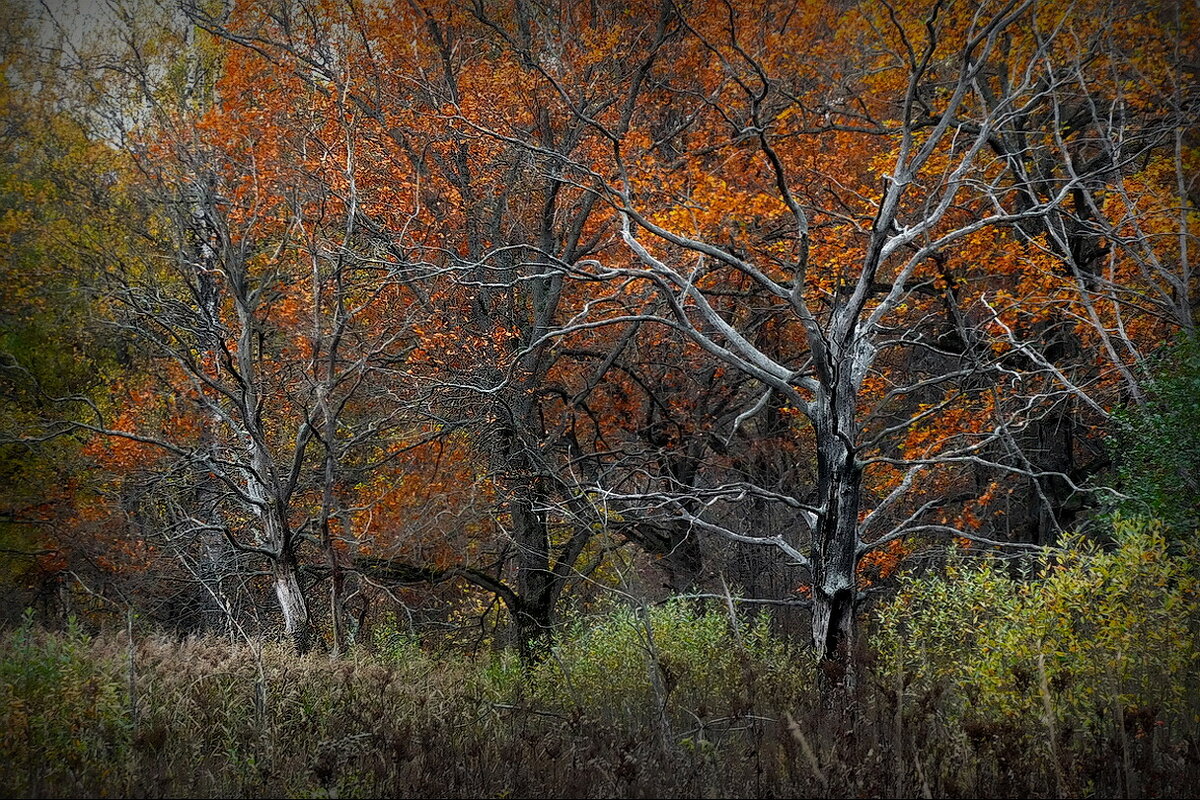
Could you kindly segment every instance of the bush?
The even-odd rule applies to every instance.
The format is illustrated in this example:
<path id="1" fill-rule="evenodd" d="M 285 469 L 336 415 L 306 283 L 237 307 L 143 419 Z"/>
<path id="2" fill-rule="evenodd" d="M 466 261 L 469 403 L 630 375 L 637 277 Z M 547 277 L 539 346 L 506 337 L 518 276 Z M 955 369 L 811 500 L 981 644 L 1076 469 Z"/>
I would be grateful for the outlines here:
<path id="1" fill-rule="evenodd" d="M 876 641 L 886 682 L 902 687 L 909 702 L 937 696 L 948 730 L 1020 740 L 1027 752 L 1046 754 L 1045 768 L 1061 777 L 1072 758 L 1086 752 L 1103 757 L 1091 744 L 1105 741 L 1122 755 L 1130 755 L 1129 738 L 1163 737 L 1180 741 L 1195 729 L 1200 670 L 1200 556 L 1194 544 L 1181 551 L 1170 546 L 1162 524 L 1145 520 L 1117 518 L 1113 533 L 1115 544 L 1108 552 L 1079 537 L 1068 539 L 1060 550 L 1045 553 L 1025 575 L 1014 577 L 1008 566 L 995 558 L 953 558 L 944 576 L 905 579 L 897 597 L 879 609 Z"/>
<path id="2" fill-rule="evenodd" d="M 1182 338 L 1159 355 L 1152 366 L 1153 378 L 1144 385 L 1144 405 L 1127 409 L 1115 417 L 1116 432 L 1109 442 L 1117 465 L 1122 489 L 1129 497 L 1119 505 L 1125 513 L 1148 514 L 1172 526 L 1177 534 L 1189 535 L 1200 526 L 1200 368 L 1200 337 Z"/>
<path id="3" fill-rule="evenodd" d="M 556 708 L 579 710 L 591 717 L 654 725 L 666 715 L 674 725 L 738 718 L 767 698 L 792 697 L 811 675 L 811 664 L 801 651 L 772 636 L 767 614 L 751 618 L 733 618 L 723 610 L 697 610 L 686 601 L 674 601 L 648 608 L 618 607 L 600 618 L 577 624 L 532 676 L 538 700 Z"/>
<path id="4" fill-rule="evenodd" d="M 697 613 L 673 604 L 649 611 L 659 661 L 649 662 L 637 634 L 637 612 L 615 611 L 592 626 L 579 625 L 547 662 L 529 669 L 510 653 L 476 659 L 448 653 L 431 654 L 393 626 L 379 631 L 372 650 L 364 648 L 337 659 L 320 654 L 298 655 L 284 643 L 257 643 L 252 647 L 209 638 L 144 637 L 136 642 L 134 682 L 129 681 L 129 641 L 122 633 L 87 637 L 75 628 L 63 634 L 26 627 L 0 636 L 0 659 L 6 715 L 0 722 L 0 796 L 276 797 L 281 796 L 697 796 L 704 791 L 734 794 L 757 780 L 765 786 L 792 786 L 776 732 L 746 721 L 756 711 L 748 705 L 776 680 L 794 667 L 786 648 L 768 634 L 765 619 L 744 620 L 735 634 L 726 615 Z M 713 726 L 697 734 L 678 726 L 664 739 L 644 727 L 654 721 L 647 664 L 660 663 L 675 718 L 694 726 L 699 713 Z M 720 723 L 719 715 L 740 715 L 741 727 Z M 717 749 L 718 735 L 739 749 Z M 573 689 L 560 684 L 568 669 Z"/>
<path id="5" fill-rule="evenodd" d="M 34 627 L 31 614 L 26 614 L 22 626 L 6 635 L 0 643 L 0 755 L 0 783 L 7 793 L 16 796 L 38 794 L 45 790 L 87 794 L 89 786 L 122 783 L 121 768 L 129 741 L 129 722 L 119 663 L 93 658 L 89 639 L 73 619 L 63 635 L 49 634 Z"/>
<path id="6" fill-rule="evenodd" d="M 650 608 L 621 607 L 575 624 L 540 665 L 525 666 L 511 652 L 480 658 L 423 649 L 395 626 L 381 627 L 373 643 L 336 659 L 316 653 L 300 656 L 288 645 L 144 636 L 131 647 L 124 632 L 88 638 L 76 627 L 55 634 L 26 625 L 0 635 L 0 796 L 278 797 L 431 796 L 1018 796 L 1193 795 L 1200 790 L 1197 629 L 1200 609 L 1196 550 L 1168 546 L 1161 526 L 1143 521 L 1122 521 L 1109 552 L 1078 540 L 1015 578 L 1003 562 L 960 555 L 942 578 L 903 578 L 899 596 L 879 610 L 874 633 L 863 641 L 858 686 L 839 696 L 847 710 L 819 705 L 812 657 L 771 635 L 766 617 L 736 617 L 677 601 Z"/>

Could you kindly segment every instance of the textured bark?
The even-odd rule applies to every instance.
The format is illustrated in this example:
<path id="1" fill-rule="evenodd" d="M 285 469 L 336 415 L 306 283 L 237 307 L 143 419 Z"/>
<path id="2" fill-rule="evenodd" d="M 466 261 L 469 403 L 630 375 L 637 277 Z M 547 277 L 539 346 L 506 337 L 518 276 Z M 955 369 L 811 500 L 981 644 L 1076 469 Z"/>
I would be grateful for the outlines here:
<path id="1" fill-rule="evenodd" d="M 823 511 L 818 518 L 812 545 L 813 601 L 812 627 L 813 645 L 824 660 L 844 662 L 849 658 L 853 632 L 855 597 L 855 574 L 858 540 L 858 518 L 862 473 L 850 444 L 853 440 L 854 393 L 852 388 L 844 385 L 841 392 L 822 392 L 821 409 L 815 420 L 818 430 L 818 493 Z"/>
<path id="2" fill-rule="evenodd" d="M 307 652 L 312 647 L 312 630 L 310 614 L 299 577 L 296 563 L 293 558 L 284 557 L 276 560 L 273 566 L 273 579 L 275 592 L 283 617 L 285 635 L 292 641 L 301 653 Z"/>
<path id="3" fill-rule="evenodd" d="M 552 570 L 549 535 L 543 512 L 536 508 L 535 494 L 514 500 L 512 514 L 514 539 L 517 546 L 516 559 L 517 607 L 513 609 L 518 649 L 524 657 L 537 650 L 540 642 L 548 641 L 551 632 L 556 578 Z"/>

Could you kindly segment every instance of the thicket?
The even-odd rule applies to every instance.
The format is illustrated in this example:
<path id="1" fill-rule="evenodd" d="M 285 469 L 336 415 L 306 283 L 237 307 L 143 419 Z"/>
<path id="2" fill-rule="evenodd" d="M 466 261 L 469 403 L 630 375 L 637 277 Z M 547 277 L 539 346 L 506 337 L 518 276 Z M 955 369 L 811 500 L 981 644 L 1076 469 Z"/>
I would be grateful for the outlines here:
<path id="1" fill-rule="evenodd" d="M 1195 547 L 1171 544 L 1157 523 L 1118 520 L 1107 549 L 1076 538 L 1059 551 L 1020 565 L 963 552 L 937 574 L 904 577 L 897 597 L 879 605 L 860 645 L 857 683 L 837 709 L 821 705 L 815 661 L 773 635 L 767 620 L 677 601 L 654 607 L 621 607 L 575 624 L 537 666 L 525 667 L 506 652 L 471 657 L 432 650 L 410 636 L 385 627 L 345 658 L 297 654 L 287 645 L 83 631 L 77 624 L 57 633 L 27 623 L 4 634 L 0 646 L 0 785 L 5 796 L 799 796 L 824 794 L 888 796 L 1193 796 L 1200 791 L 1200 560 Z"/>
<path id="2" fill-rule="evenodd" d="M 1148 514 L 1164 522 L 1184 537 L 1200 526 L 1200 336 L 1194 335 L 1181 337 L 1161 349 L 1152 363 L 1151 376 L 1144 386 L 1144 403 L 1121 411 L 1114 417 L 1110 445 L 1125 497 L 1117 504 L 1128 513 Z"/>

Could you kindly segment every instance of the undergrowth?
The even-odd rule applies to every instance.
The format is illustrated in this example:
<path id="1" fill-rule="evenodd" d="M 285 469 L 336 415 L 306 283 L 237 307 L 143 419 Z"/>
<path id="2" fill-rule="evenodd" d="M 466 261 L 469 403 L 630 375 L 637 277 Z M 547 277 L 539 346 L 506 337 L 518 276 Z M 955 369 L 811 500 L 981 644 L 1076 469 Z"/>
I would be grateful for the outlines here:
<path id="1" fill-rule="evenodd" d="M 39 629 L 31 620 L 0 636 L 0 790 L 6 796 L 272 797 L 425 796 L 1190 796 L 1200 792 L 1197 557 L 1169 544 L 1154 525 L 1119 522 L 1115 545 L 1106 550 L 1080 541 L 1019 571 L 989 559 L 954 558 L 943 576 L 904 579 L 897 597 L 877 608 L 860 643 L 856 684 L 819 697 L 819 667 L 803 649 L 773 637 L 766 617 L 741 617 L 680 602 L 645 608 L 615 607 L 598 618 L 577 621 L 541 663 L 526 667 L 506 652 L 475 657 L 432 652 L 412 637 L 384 629 L 349 656 L 298 655 L 284 644 L 103 634 Z"/>

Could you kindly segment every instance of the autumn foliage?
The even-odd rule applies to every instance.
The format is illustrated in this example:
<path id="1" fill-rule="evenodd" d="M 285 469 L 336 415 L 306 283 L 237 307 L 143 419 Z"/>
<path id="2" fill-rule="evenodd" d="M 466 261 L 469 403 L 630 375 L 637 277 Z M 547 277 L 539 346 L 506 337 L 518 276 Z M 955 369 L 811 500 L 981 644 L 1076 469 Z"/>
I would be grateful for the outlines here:
<path id="1" fill-rule="evenodd" d="M 781 603 L 777 623 L 835 662 L 850 657 L 860 605 L 953 541 L 976 552 L 1030 552 L 1091 523 L 1127 493 L 1106 441 L 1116 419 L 1145 407 L 1159 345 L 1195 329 L 1196 7 L 1170 3 L 935 2 L 375 3 L 300 0 L 275 4 L 182 3 L 172 14 L 121 15 L 74 59 L 40 61 L 10 34 L 0 102 L 15 134 L 3 174 L 5 290 L 7 532 L 16 561 L 5 574 L 49 605 L 56 586 L 96 607 L 148 597 L 186 629 L 282 629 L 302 647 L 348 648 L 381 614 L 400 612 L 459 641 L 510 643 L 535 662 L 570 609 L 585 608 L 613 590 L 640 601 L 723 594 Z M 95 366 L 79 375 L 45 352 L 71 353 Z"/>

